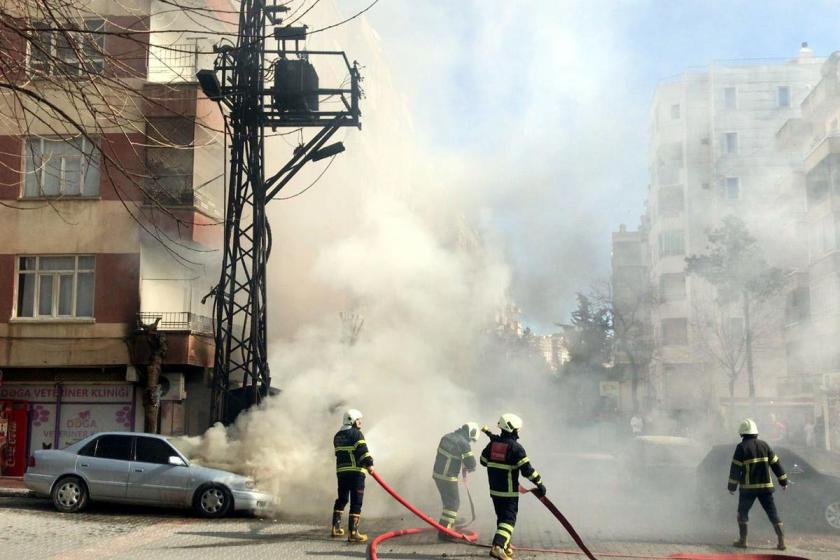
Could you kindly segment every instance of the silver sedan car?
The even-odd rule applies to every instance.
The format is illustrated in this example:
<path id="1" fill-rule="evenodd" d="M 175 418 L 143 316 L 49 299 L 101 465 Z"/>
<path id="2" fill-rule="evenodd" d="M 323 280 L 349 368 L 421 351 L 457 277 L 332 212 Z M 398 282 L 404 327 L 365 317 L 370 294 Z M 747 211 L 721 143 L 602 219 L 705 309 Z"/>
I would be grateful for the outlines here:
<path id="1" fill-rule="evenodd" d="M 51 497 L 55 508 L 62 512 L 79 512 L 92 501 L 191 508 L 200 516 L 213 518 L 223 516 L 230 512 L 243 510 L 258 513 L 268 510 L 274 504 L 271 496 L 256 490 L 251 479 L 233 473 L 192 464 L 164 437 L 145 433 L 116 432 L 95 434 L 61 450 L 39 450 L 34 452 L 24 478 L 25 485 L 36 494 Z"/>

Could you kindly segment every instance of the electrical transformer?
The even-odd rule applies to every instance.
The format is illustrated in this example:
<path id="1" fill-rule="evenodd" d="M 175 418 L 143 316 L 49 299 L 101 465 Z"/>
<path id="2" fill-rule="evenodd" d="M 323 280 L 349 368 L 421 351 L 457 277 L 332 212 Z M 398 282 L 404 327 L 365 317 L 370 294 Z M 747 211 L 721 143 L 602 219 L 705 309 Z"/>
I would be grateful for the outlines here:
<path id="1" fill-rule="evenodd" d="M 318 76 L 312 64 L 302 59 L 279 59 L 274 66 L 274 85 L 272 99 L 273 105 L 276 110 L 283 112 L 317 112 L 319 107 L 318 93 L 319 83 Z"/>

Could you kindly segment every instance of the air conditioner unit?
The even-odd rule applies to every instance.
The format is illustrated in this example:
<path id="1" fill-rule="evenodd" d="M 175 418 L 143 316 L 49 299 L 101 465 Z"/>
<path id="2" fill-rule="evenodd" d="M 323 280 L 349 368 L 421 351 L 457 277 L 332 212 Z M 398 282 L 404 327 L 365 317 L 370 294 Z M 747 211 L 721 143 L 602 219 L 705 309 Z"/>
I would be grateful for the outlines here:
<path id="1" fill-rule="evenodd" d="M 185 378 L 183 373 L 165 373 L 160 376 L 161 394 L 161 399 L 167 401 L 181 401 L 186 399 Z"/>

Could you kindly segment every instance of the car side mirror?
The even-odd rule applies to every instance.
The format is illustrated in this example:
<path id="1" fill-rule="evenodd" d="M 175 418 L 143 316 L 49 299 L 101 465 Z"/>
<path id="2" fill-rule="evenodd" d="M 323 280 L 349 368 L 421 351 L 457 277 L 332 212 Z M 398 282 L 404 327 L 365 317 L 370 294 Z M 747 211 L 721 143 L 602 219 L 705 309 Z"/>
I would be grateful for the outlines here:
<path id="1" fill-rule="evenodd" d="M 178 456 L 170 456 L 168 462 L 170 465 L 179 466 L 186 466 L 186 464 L 182 458 Z"/>

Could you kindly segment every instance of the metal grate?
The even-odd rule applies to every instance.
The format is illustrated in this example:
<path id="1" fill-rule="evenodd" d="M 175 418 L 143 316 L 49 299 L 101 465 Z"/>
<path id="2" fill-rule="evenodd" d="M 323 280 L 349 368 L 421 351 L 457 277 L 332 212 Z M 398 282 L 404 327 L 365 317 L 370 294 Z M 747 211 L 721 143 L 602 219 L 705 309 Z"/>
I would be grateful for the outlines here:
<path id="1" fill-rule="evenodd" d="M 185 331 L 210 334 L 213 334 L 213 322 L 211 318 L 187 312 L 141 312 L 137 314 L 137 327 L 140 328 L 141 324 L 149 325 L 160 319 L 157 329 L 163 331 Z"/>

